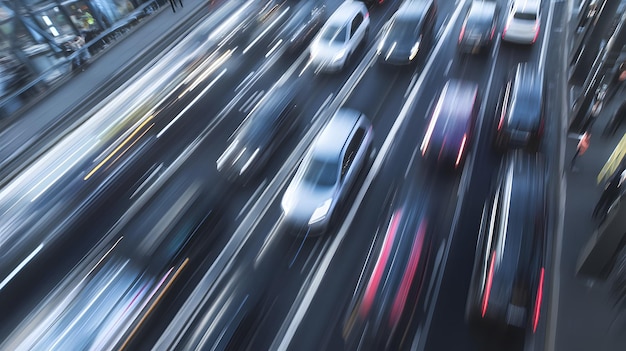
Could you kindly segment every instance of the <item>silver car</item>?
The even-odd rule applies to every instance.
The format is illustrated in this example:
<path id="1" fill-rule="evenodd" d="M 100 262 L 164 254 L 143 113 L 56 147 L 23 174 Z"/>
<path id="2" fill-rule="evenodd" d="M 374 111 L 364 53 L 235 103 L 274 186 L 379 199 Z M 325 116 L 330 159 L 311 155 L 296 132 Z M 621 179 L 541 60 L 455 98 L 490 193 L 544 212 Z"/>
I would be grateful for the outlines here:
<path id="1" fill-rule="evenodd" d="M 309 149 L 284 195 L 281 204 L 286 222 L 295 226 L 306 226 L 315 231 L 322 231 L 327 228 L 339 203 L 344 200 L 350 189 L 367 160 L 373 137 L 372 125 L 365 115 L 357 111 L 350 109 L 341 108 L 335 114 Z"/>
<path id="2" fill-rule="evenodd" d="M 533 44 L 538 37 L 540 24 L 540 14 L 541 0 L 513 0 L 510 5 L 508 17 L 502 34 L 502 40 L 509 42 L 521 44 Z"/>
<path id="3" fill-rule="evenodd" d="M 311 62 L 317 70 L 332 72 L 333 71 L 339 71 L 343 69 L 357 49 L 366 42 L 370 25 L 369 13 L 366 7 L 362 2 L 358 1 L 347 0 L 332 14 L 310 45 L 310 50 Z"/>

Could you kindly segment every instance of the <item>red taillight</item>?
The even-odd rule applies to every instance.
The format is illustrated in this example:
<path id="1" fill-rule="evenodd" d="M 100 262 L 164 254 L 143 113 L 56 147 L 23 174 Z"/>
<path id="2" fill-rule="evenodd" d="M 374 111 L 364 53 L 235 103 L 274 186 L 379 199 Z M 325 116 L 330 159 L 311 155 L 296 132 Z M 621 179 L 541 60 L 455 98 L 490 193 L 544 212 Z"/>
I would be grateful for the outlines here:
<path id="1" fill-rule="evenodd" d="M 536 298 L 533 316 L 533 333 L 535 332 L 538 324 L 540 313 L 542 298 L 543 291 L 544 273 L 544 269 L 542 266 L 540 273 L 539 285 L 538 285 Z"/>
<path id="2" fill-rule="evenodd" d="M 456 167 L 458 167 L 464 153 L 464 151 L 466 144 L 467 138 L 467 134 L 464 134 L 458 154 L 456 159 L 455 166 Z"/>
<path id="3" fill-rule="evenodd" d="M 383 243 L 382 249 L 375 265 L 375 268 L 366 288 L 360 308 L 360 313 L 361 317 L 365 317 L 369 312 L 372 305 L 386 265 L 390 255 L 396 233 L 402 213 L 399 209 L 393 215 Z"/>
<path id="4" fill-rule="evenodd" d="M 536 23 L 534 30 L 535 28 L 535 33 L 534 37 L 532 41 L 532 43 L 535 43 L 536 39 L 537 40 L 539 32 L 539 22 L 537 22 L 537 25 Z"/>
<path id="5" fill-rule="evenodd" d="M 491 289 L 492 287 L 493 277 L 495 266 L 496 253 L 493 251 L 489 268 L 486 285 L 485 288 L 483 295 L 482 308 L 482 317 L 484 317 L 485 316 L 489 300 Z"/>
<path id="6" fill-rule="evenodd" d="M 407 300 L 409 291 L 413 285 L 413 280 L 415 276 L 422 251 L 424 241 L 426 226 L 425 222 L 420 223 L 416 237 L 412 247 L 408 264 L 404 272 L 399 289 L 394 300 L 392 310 L 390 316 L 390 323 L 392 327 L 395 327 L 399 321 L 402 312 Z"/>
<path id="7" fill-rule="evenodd" d="M 369 18 L 369 12 L 366 12 L 365 14 L 365 18 Z"/>
<path id="8" fill-rule="evenodd" d="M 490 36 L 490 40 L 492 39 L 495 33 L 496 26 L 495 28 L 495 25 L 492 29 Z"/>
<path id="9" fill-rule="evenodd" d="M 465 29 L 465 24 L 464 24 L 461 29 L 460 34 L 458 39 L 459 43 L 461 42 L 464 35 Z"/>

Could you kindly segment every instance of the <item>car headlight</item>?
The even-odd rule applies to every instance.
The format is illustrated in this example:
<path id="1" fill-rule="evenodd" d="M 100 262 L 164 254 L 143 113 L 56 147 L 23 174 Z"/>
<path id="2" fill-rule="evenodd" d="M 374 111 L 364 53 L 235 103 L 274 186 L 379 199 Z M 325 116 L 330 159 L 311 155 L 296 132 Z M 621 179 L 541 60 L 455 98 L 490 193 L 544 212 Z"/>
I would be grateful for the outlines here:
<path id="1" fill-rule="evenodd" d="M 332 202 L 332 199 L 327 199 L 323 204 L 316 208 L 311 217 L 308 224 L 312 224 L 320 221 L 324 219 L 328 213 L 329 210 Z"/>
<path id="2" fill-rule="evenodd" d="M 339 61 L 340 60 L 344 57 L 346 53 L 346 49 L 341 49 L 333 58 L 333 62 Z"/>
<path id="3" fill-rule="evenodd" d="M 409 60 L 413 60 L 417 54 L 419 50 L 420 42 L 421 41 L 417 41 L 413 46 L 411 49 L 410 53 Z"/>
<path id="4" fill-rule="evenodd" d="M 318 43 L 314 42 L 310 45 L 310 49 L 309 49 L 311 57 L 313 57 L 317 56 L 318 53 L 317 44 Z"/>

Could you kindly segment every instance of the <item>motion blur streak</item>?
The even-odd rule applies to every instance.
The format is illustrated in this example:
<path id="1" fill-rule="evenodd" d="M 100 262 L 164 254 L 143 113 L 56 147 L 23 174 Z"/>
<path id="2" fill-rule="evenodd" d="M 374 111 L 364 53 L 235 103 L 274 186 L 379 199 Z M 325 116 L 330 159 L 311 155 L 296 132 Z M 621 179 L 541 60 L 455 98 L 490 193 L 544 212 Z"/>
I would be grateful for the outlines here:
<path id="1" fill-rule="evenodd" d="M 184 115 L 186 111 L 190 108 L 210 90 L 214 85 L 227 71 L 226 67 L 225 69 L 221 71 L 219 75 L 209 84 L 205 87 L 203 91 L 195 97 L 193 101 L 189 104 L 171 121 L 157 134 L 157 138 L 159 138 L 175 123 Z M 227 53 L 229 57 L 233 52 L 229 50 Z"/>
<path id="2" fill-rule="evenodd" d="M 24 268 L 41 250 L 44 247 L 43 242 L 15 268 L 0 284 L 0 290 L 14 277 L 18 274 L 20 270 Z"/>
<path id="3" fill-rule="evenodd" d="M 366 317 L 370 310 L 386 265 L 394 242 L 400 220 L 403 212 L 399 210 L 394 213 L 385 238 L 382 249 L 376 263 L 372 277 L 368 283 L 363 299 L 360 310 L 360 314 L 362 318 Z"/>
<path id="4" fill-rule="evenodd" d="M 492 254 L 491 260 L 488 273 L 486 286 L 484 292 L 483 300 L 482 305 L 482 317 L 484 317 L 485 316 L 489 300 L 493 281 L 493 277 L 495 266 L 496 255 L 495 250 Z"/>
<path id="5" fill-rule="evenodd" d="M 167 292 L 176 279 L 177 279 L 189 262 L 189 258 L 186 258 L 168 282 L 165 287 L 160 293 L 156 299 L 151 305 L 146 312 L 133 329 L 128 336 L 122 345 L 119 349 L 119 351 L 123 351 L 127 347 L 129 342 L 133 339 L 137 332 L 142 326 L 145 321 L 151 314 L 154 309 L 161 301 L 163 297 Z"/>
<path id="6" fill-rule="evenodd" d="M 290 10 L 290 7 L 287 7 L 270 25 L 266 26 L 266 27 L 260 35 L 259 35 L 250 43 L 248 47 L 247 47 L 243 50 L 243 54 L 245 54 L 260 40 L 278 23 L 279 23 L 280 19 Z"/>
<path id="7" fill-rule="evenodd" d="M 426 230 L 426 225 L 425 221 L 422 221 L 416 235 L 410 255 L 410 260 L 402 278 L 400 288 L 395 298 L 390 317 L 390 324 L 395 327 L 399 320 L 403 309 L 404 309 L 409 291 L 412 285 L 413 281 L 422 251 Z"/>
<path id="8" fill-rule="evenodd" d="M 533 315 L 533 332 L 535 332 L 538 324 L 540 313 L 542 298 L 543 293 L 544 273 L 544 267 L 542 267 L 540 273 L 540 277 L 535 304 Z"/>

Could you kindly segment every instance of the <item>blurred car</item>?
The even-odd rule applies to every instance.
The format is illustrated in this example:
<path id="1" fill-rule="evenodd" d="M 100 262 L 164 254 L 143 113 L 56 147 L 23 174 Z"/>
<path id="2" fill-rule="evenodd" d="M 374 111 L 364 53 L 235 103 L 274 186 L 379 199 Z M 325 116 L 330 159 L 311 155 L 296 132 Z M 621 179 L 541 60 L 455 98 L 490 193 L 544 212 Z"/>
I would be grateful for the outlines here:
<path id="1" fill-rule="evenodd" d="M 420 149 L 422 154 L 425 158 L 447 166 L 452 166 L 456 169 L 463 164 L 466 154 L 472 139 L 479 108 L 478 85 L 472 82 L 457 80 L 450 80 L 445 84 L 433 109 Z"/>
<path id="2" fill-rule="evenodd" d="M 402 4 L 392 18 L 390 23 L 384 31 L 377 48 L 376 53 L 380 62 L 395 64 L 408 64 L 413 62 L 419 52 L 422 51 L 426 43 L 430 44 L 436 19 L 437 8 L 434 0 L 425 0 L 423 1 L 407 1 Z"/>
<path id="3" fill-rule="evenodd" d="M 520 63 L 510 75 L 501 93 L 496 111 L 496 118 L 497 124 L 495 142 L 498 149 L 514 148 L 522 148 L 537 149 L 541 141 L 544 127 L 544 83 L 534 67 L 526 63 Z"/>
<path id="4" fill-rule="evenodd" d="M 325 71 L 340 71 L 345 67 L 356 50 L 365 43 L 368 35 L 370 22 L 369 13 L 365 5 L 361 1 L 345 0 L 330 17 L 310 45 L 310 54 L 312 63 L 318 70 Z"/>
<path id="5" fill-rule="evenodd" d="M 544 285 L 544 260 L 546 240 L 546 218 L 547 214 L 545 172 L 545 162 L 540 154 L 530 154 L 517 150 L 503 161 L 493 190 L 484 205 L 477 243 L 472 277 L 466 305 L 466 317 L 469 322 L 482 324 L 521 328 L 530 328 L 536 330 L 540 314 Z"/>
<path id="6" fill-rule="evenodd" d="M 538 37 L 540 25 L 540 14 L 541 0 L 512 0 L 511 2 L 507 19 L 502 35 L 503 41 L 522 44 L 533 44 Z"/>
<path id="7" fill-rule="evenodd" d="M 496 2 L 486 1 L 479 1 L 475 0 L 471 4 L 462 26 L 459 37 L 458 49 L 462 53 L 469 53 L 474 54 L 482 52 L 491 48 L 498 21 L 498 8 Z"/>
<path id="8" fill-rule="evenodd" d="M 369 7 L 370 7 L 374 5 L 381 5 L 386 1 L 384 0 L 362 0 L 360 1 L 364 3 Z"/>
<path id="9" fill-rule="evenodd" d="M 293 16 L 284 25 L 279 36 L 285 40 L 287 47 L 287 51 L 291 53 L 298 52 L 306 45 L 319 30 L 323 23 L 325 17 L 326 11 L 325 5 L 319 5 L 310 1 L 302 1 L 296 5 Z"/>
<path id="10" fill-rule="evenodd" d="M 297 126 L 297 119 L 294 113 L 296 90 L 292 85 L 283 85 L 262 98 L 251 111 L 241 125 L 231 137 L 229 145 L 216 162 L 217 170 L 228 180 L 245 182 L 253 177 L 259 171 L 289 134 Z"/>
<path id="11" fill-rule="evenodd" d="M 355 110 L 342 108 L 337 111 L 311 146 L 304 158 L 283 197 L 281 203 L 286 222 L 298 226 L 306 225 L 313 229 L 325 229 L 329 224 L 338 204 L 344 200 L 355 181 L 359 173 L 366 163 L 373 136 L 372 125 L 365 115 Z"/>
<path id="12" fill-rule="evenodd" d="M 402 186 L 397 188 L 390 203 L 386 206 L 381 206 L 381 210 L 389 208 L 388 212 L 382 216 L 384 226 L 367 258 L 362 277 L 357 285 L 343 322 L 343 332 L 345 350 L 406 350 L 413 339 L 404 336 L 412 331 L 411 320 L 422 320 L 426 313 L 419 307 L 425 303 L 426 287 L 431 276 L 433 267 L 432 261 L 432 232 L 423 194 L 417 182 L 405 182 Z"/>

